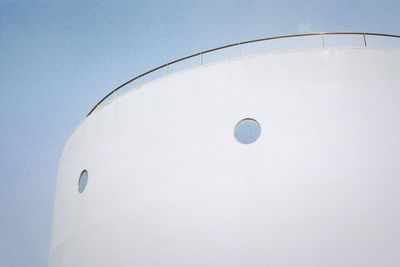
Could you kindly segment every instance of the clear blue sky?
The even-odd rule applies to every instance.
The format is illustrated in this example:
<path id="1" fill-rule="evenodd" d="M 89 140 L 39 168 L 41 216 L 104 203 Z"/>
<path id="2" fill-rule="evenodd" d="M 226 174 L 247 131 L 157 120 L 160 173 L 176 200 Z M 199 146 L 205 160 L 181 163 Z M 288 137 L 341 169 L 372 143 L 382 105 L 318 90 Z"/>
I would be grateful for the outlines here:
<path id="1" fill-rule="evenodd" d="M 63 146 L 73 129 L 96 102 L 114 87 L 134 76 L 163 63 L 201 50 L 248 39 L 312 31 L 362 31 L 400 34 L 400 0 L 353 1 L 217 1 L 67 1 L 13 1 L 1 0 L 0 5 L 0 218 L 0 266 L 39 267 L 47 266 L 52 210 L 56 182 L 58 162 Z"/>

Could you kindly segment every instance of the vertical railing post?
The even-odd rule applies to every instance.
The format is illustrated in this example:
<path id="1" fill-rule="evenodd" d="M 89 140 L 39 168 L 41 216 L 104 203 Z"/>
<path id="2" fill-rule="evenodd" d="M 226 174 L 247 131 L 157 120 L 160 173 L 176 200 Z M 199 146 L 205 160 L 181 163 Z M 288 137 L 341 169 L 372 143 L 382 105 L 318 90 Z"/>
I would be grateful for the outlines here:
<path id="1" fill-rule="evenodd" d="M 239 48 L 239 57 L 242 57 L 242 52 L 241 43 L 238 44 Z"/>
<path id="2" fill-rule="evenodd" d="M 200 56 L 200 64 L 203 65 L 203 53 L 201 53 Z"/>
<path id="3" fill-rule="evenodd" d="M 169 64 L 167 64 L 166 67 L 166 73 L 168 76 L 169 72 Z"/>
<path id="4" fill-rule="evenodd" d="M 364 46 L 367 47 L 366 36 L 366 35 L 364 32 L 363 34 Z"/>
<path id="5" fill-rule="evenodd" d="M 324 35 L 322 32 L 321 36 L 322 42 L 322 46 L 324 49 L 325 45 L 325 42 Z"/>

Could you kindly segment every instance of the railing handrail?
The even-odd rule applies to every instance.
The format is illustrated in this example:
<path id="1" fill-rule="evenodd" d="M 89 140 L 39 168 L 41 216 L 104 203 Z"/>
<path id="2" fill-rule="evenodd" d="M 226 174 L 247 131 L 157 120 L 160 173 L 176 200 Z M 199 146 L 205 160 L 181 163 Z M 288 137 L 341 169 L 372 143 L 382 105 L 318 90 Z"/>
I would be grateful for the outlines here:
<path id="1" fill-rule="evenodd" d="M 216 51 L 228 48 L 242 45 L 252 43 L 274 40 L 279 39 L 298 37 L 315 36 L 322 36 L 323 43 L 324 41 L 323 36 L 328 35 L 363 35 L 364 39 L 364 46 L 367 47 L 366 36 L 376 36 L 389 37 L 400 38 L 400 35 L 388 34 L 381 33 L 361 32 L 312 32 L 314 33 L 309 33 L 286 35 L 278 36 L 256 39 L 240 42 L 230 44 L 206 50 L 177 59 L 164 64 L 143 73 L 127 81 L 115 88 L 100 100 L 90 111 L 86 116 L 87 117 L 106 99 L 113 94 L 123 87 L 143 77 L 160 69 L 167 68 L 172 65 L 179 62 Z"/>

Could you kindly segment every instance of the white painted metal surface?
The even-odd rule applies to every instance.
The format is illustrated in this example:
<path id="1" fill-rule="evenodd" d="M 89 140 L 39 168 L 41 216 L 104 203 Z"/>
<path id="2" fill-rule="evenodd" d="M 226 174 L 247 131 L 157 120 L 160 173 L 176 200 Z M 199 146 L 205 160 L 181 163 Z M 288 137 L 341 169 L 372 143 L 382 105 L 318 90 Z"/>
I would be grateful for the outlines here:
<path id="1" fill-rule="evenodd" d="M 181 72 L 153 81 L 97 110 L 82 122 L 67 142 L 60 161 L 50 256 L 50 267 L 150 266 L 360 266 L 400 266 L 400 49 L 326 48 L 255 56 L 233 61 L 203 66 Z M 233 132 L 236 123 L 244 118 L 255 118 L 261 125 L 263 133 L 255 143 L 244 145 L 236 141 Z M 78 193 L 78 180 L 83 169 L 89 172 L 88 185 L 83 193 Z"/>

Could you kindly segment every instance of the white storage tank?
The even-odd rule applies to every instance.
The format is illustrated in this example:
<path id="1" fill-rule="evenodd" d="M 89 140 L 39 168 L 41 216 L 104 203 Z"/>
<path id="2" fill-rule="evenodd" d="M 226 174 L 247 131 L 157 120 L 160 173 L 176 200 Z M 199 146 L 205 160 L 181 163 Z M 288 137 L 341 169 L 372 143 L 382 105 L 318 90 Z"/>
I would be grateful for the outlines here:
<path id="1" fill-rule="evenodd" d="M 342 266 L 362 267 L 371 266 L 400 267 L 400 39 L 393 35 L 353 33 L 319 33 L 266 39 L 237 44 L 197 54 L 184 60 L 167 64 L 115 90 L 86 117 L 69 138 L 60 160 L 50 254 L 50 267 L 98 267 L 243 266 L 299 267 Z M 182 62 L 193 62 L 194 68 L 178 68 Z M 154 79 L 146 83 L 146 79 L 157 73 Z"/>

